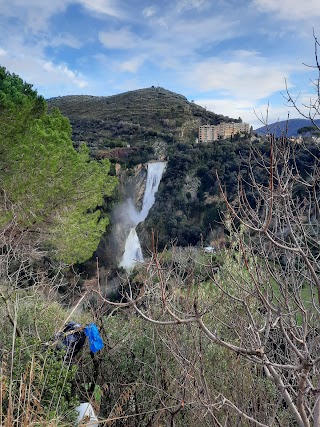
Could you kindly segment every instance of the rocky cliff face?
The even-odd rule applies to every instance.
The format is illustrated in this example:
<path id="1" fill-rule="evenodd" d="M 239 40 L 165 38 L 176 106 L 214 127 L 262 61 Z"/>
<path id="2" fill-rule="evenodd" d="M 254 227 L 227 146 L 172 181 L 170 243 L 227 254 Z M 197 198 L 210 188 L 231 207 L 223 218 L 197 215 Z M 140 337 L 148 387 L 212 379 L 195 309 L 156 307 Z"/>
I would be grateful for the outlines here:
<path id="1" fill-rule="evenodd" d="M 125 170 L 120 179 L 123 187 L 123 191 L 124 199 L 130 198 L 134 201 L 134 206 L 139 210 L 141 209 L 146 183 L 147 169 L 146 165 L 138 164 L 133 168 L 129 170 L 131 171 Z"/>

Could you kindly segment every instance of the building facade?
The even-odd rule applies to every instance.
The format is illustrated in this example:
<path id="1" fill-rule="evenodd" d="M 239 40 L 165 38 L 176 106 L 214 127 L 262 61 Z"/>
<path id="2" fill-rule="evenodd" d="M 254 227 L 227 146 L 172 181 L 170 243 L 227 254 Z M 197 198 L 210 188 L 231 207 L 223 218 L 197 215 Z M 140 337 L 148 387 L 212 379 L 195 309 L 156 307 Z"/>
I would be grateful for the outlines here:
<path id="1" fill-rule="evenodd" d="M 217 125 L 204 125 L 199 127 L 199 142 L 211 142 L 216 141 L 220 139 L 226 139 L 232 137 L 237 134 L 244 133 L 250 133 L 250 127 L 248 123 L 221 123 Z"/>

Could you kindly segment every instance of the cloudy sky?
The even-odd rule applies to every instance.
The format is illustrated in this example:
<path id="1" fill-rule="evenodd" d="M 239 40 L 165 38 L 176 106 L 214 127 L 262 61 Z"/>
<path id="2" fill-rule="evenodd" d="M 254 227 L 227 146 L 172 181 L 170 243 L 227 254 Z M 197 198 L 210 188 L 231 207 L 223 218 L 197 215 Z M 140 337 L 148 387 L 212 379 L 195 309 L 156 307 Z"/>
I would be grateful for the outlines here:
<path id="1" fill-rule="evenodd" d="M 34 85 L 38 92 L 47 98 L 69 94 L 111 95 L 130 90 L 158 85 L 181 94 L 214 112 L 237 118 L 240 116 L 256 128 L 260 125 L 255 114 L 264 115 L 269 102 L 269 120 L 285 119 L 289 110 L 291 118 L 298 115 L 287 106 L 283 95 L 285 91 L 285 79 L 293 95 L 300 94 L 301 100 L 308 100 L 313 90 L 310 79 L 315 78 L 314 69 L 303 66 L 314 63 L 313 29 L 320 38 L 320 0 L 86 0 L 0 0 L 0 64 Z"/>

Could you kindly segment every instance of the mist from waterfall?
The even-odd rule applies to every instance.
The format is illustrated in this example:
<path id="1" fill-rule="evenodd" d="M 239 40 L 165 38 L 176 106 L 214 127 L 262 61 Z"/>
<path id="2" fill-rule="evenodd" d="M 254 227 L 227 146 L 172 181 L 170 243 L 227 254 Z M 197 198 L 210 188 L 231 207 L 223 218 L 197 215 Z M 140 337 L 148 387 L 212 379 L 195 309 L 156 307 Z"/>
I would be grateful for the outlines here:
<path id="1" fill-rule="evenodd" d="M 148 163 L 147 178 L 146 186 L 141 211 L 137 211 L 131 198 L 127 200 L 127 204 L 128 222 L 132 223 L 133 227 L 131 229 L 125 244 L 125 250 L 119 266 L 129 270 L 137 262 L 143 262 L 143 256 L 139 239 L 135 229 L 138 224 L 146 219 L 151 208 L 155 201 L 155 195 L 158 189 L 164 170 L 166 166 L 166 162 L 155 162 L 153 163 Z"/>

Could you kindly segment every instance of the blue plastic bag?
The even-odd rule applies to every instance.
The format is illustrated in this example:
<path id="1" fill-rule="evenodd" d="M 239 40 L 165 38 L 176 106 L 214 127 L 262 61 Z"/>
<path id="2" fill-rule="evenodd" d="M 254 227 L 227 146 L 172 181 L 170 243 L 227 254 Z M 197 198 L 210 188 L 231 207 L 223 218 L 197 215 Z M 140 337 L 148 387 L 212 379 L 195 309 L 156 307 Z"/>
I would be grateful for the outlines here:
<path id="1" fill-rule="evenodd" d="M 97 326 L 93 323 L 91 323 L 91 324 L 85 327 L 84 330 L 85 334 L 88 338 L 90 347 L 90 351 L 94 353 L 102 349 L 104 346 L 103 342 L 98 330 Z"/>

